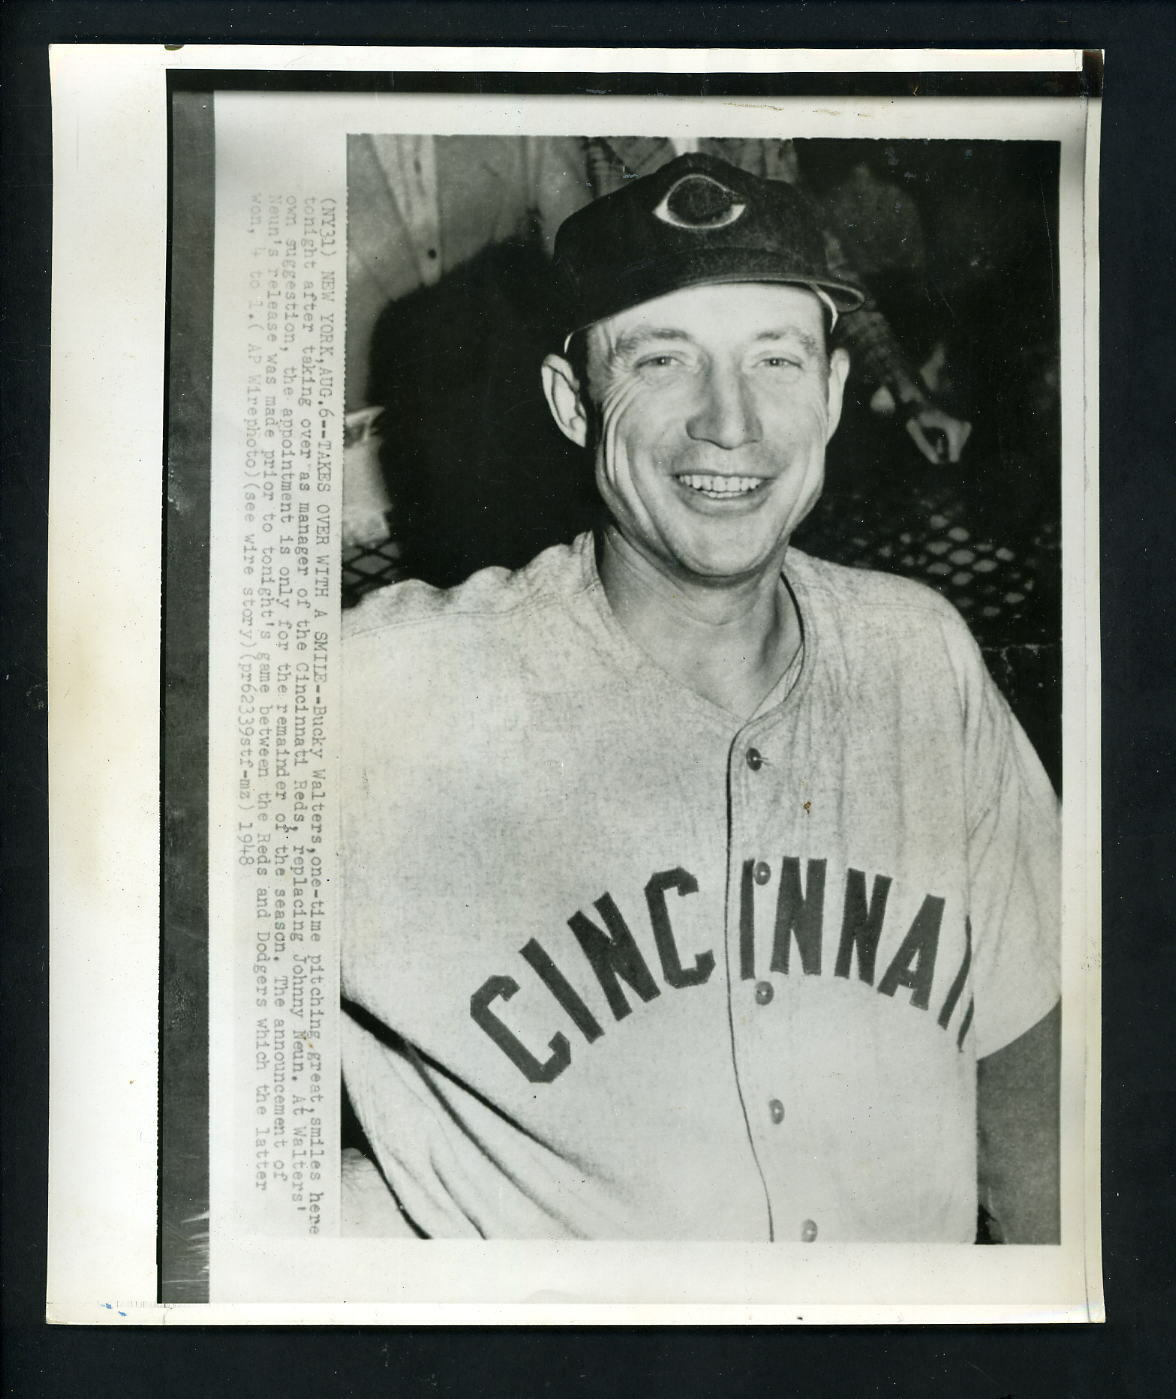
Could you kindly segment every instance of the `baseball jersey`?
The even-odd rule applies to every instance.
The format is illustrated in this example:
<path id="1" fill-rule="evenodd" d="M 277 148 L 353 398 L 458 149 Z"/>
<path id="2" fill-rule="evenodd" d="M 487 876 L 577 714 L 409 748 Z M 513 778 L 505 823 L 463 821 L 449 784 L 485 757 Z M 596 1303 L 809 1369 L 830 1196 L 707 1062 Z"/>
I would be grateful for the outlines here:
<path id="1" fill-rule="evenodd" d="M 782 573 L 803 621 L 801 655 L 746 723 L 671 678 L 637 647 L 609 610 L 588 534 L 513 573 L 488 569 L 446 593 L 412 581 L 381 592 L 351 616 L 345 654 L 344 1072 L 350 1096 L 384 1178 L 416 1230 L 437 1237 L 972 1242 L 976 1220 L 976 1060 L 1010 1043 L 1052 1009 L 1058 994 L 1057 802 L 1040 765 L 953 608 L 927 588 L 895 577 L 841 568 L 790 550 Z"/>

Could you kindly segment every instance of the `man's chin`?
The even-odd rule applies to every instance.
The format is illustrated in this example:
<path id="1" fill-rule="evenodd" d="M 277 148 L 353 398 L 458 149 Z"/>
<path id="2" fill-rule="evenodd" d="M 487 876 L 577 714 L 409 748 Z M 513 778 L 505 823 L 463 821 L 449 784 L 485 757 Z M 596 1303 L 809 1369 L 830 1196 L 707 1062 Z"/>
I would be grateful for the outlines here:
<path id="1" fill-rule="evenodd" d="M 715 588 L 744 586 L 766 575 L 778 572 L 787 549 L 787 539 L 770 549 L 759 551 L 735 550 L 727 551 L 705 550 L 683 550 L 677 559 L 678 570 L 683 576 L 699 586 Z"/>

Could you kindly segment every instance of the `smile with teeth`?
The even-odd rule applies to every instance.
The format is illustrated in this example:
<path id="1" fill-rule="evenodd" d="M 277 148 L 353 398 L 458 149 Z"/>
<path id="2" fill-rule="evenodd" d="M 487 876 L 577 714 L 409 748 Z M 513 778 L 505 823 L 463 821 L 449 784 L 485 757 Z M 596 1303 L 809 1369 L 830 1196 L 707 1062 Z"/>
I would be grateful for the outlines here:
<path id="1" fill-rule="evenodd" d="M 690 473 L 675 477 L 680 483 L 690 489 L 713 499 L 723 499 L 748 495 L 765 484 L 765 478 L 750 476 Z"/>

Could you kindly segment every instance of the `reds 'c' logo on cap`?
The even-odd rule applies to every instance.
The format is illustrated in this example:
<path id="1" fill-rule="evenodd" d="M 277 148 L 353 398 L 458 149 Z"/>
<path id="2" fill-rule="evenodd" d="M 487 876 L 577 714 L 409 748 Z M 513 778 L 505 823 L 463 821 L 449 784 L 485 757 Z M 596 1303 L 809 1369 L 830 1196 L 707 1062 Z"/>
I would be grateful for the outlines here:
<path id="1" fill-rule="evenodd" d="M 712 177 L 699 173 L 689 173 L 676 181 L 653 211 L 655 217 L 667 224 L 680 228 L 695 230 L 708 230 L 721 228 L 736 222 L 748 207 L 731 189 Z"/>

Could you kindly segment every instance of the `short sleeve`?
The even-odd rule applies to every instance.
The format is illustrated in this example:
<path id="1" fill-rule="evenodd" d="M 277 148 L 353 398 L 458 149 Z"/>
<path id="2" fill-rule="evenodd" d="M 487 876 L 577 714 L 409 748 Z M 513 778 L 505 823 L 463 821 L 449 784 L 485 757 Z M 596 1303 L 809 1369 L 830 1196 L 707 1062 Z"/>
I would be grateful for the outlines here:
<path id="1" fill-rule="evenodd" d="M 1056 1005 L 1059 990 L 1060 905 L 1060 817 L 1057 799 L 1034 749 L 990 677 L 970 636 L 964 722 L 967 732 L 969 914 L 973 949 L 974 1020 L 977 1058 L 993 1054 L 1031 1028 Z"/>

